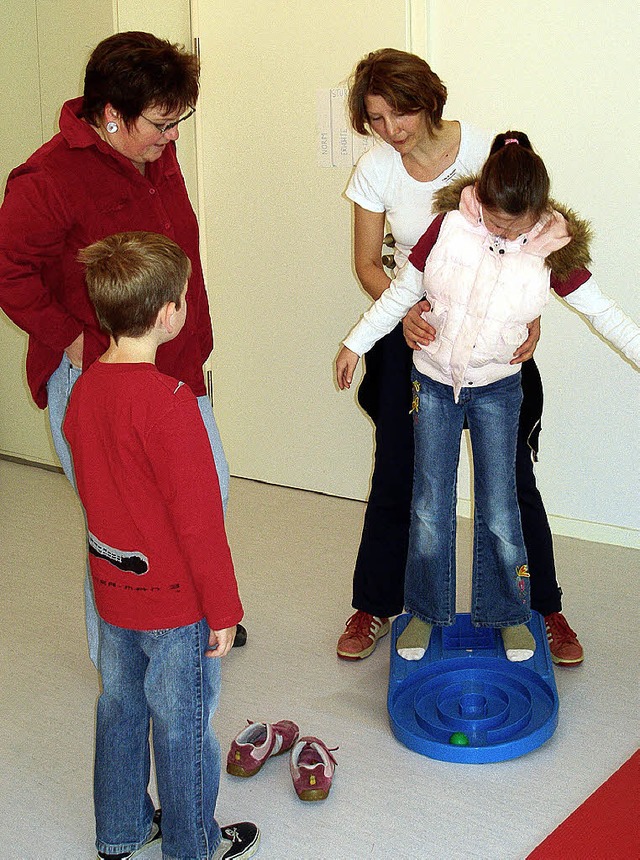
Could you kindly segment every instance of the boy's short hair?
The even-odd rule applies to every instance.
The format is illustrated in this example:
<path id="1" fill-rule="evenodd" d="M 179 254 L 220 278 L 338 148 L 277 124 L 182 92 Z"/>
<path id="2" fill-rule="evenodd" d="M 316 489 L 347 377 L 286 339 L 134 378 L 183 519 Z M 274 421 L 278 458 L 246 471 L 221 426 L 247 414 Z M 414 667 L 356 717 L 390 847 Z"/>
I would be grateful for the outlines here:
<path id="1" fill-rule="evenodd" d="M 94 306 L 101 328 L 117 341 L 121 336 L 140 337 L 154 326 L 158 313 L 165 304 L 172 302 L 179 308 L 182 292 L 191 273 L 191 263 L 184 251 L 168 237 L 149 232 L 140 231 L 120 233 L 106 237 L 79 251 L 78 258 L 86 267 L 86 280 L 89 296 Z"/>

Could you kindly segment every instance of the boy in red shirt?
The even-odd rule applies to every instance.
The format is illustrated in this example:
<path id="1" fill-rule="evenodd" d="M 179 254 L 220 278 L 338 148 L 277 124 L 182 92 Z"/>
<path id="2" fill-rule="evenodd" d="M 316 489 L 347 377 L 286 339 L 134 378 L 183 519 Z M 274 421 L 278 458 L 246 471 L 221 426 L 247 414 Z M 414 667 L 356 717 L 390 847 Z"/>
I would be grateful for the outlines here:
<path id="1" fill-rule="evenodd" d="M 255 854 L 260 837 L 256 826 L 246 821 L 221 830 L 214 817 L 220 770 L 220 750 L 210 722 L 220 695 L 220 657 L 227 655 L 243 613 L 225 532 L 218 480 L 210 445 L 195 396 L 186 384 L 160 373 L 154 363 L 157 348 L 179 335 L 186 318 L 190 260 L 172 240 L 154 233 L 131 232 L 108 237 L 81 251 L 88 289 L 101 326 L 110 336 L 109 350 L 83 373 L 73 390 L 63 428 L 71 449 L 78 491 L 86 513 L 91 571 L 100 624 L 99 666 L 103 687 L 97 710 L 94 794 L 98 860 L 126 860 L 160 837 L 160 811 L 155 811 L 148 790 L 150 767 L 149 730 L 152 719 L 154 756 L 162 815 L 163 858 L 174 860 L 242 860 Z"/>

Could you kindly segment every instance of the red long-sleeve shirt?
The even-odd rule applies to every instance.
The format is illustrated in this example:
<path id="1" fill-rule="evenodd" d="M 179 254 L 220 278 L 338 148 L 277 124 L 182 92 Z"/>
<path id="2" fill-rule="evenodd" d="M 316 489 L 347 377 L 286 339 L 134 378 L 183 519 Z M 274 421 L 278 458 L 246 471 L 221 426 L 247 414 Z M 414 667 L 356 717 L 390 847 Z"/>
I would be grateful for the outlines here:
<path id="1" fill-rule="evenodd" d="M 47 405 L 46 382 L 59 364 L 64 350 L 84 331 L 84 370 L 108 347 L 108 339 L 100 330 L 86 290 L 83 268 L 76 258 L 78 250 L 108 235 L 124 231 L 143 230 L 163 234 L 174 240 L 189 256 L 193 269 L 188 291 L 189 312 L 185 327 L 176 339 L 159 347 L 156 366 L 162 371 L 187 383 L 198 397 L 205 393 L 202 367 L 213 347 L 211 323 L 199 253 L 199 230 L 177 160 L 174 142 L 168 143 L 160 159 L 147 165 L 144 177 L 132 162 L 104 142 L 93 128 L 78 117 L 83 99 L 75 99 L 64 104 L 60 119 L 60 132 L 33 154 L 24 164 L 10 172 L 4 202 L 0 210 L 0 307 L 21 328 L 28 333 L 27 378 L 34 400 L 42 409 Z"/>
<path id="2" fill-rule="evenodd" d="M 89 535 L 89 557 L 98 614 L 107 622 L 125 628 L 142 630 L 180 627 L 206 618 L 211 629 L 223 629 L 237 624 L 243 616 L 225 530 L 217 475 L 208 437 L 193 392 L 185 385 L 162 373 L 152 364 L 108 364 L 97 361 L 83 373 L 73 389 L 63 428 L 71 448 L 78 491 L 86 512 Z"/>

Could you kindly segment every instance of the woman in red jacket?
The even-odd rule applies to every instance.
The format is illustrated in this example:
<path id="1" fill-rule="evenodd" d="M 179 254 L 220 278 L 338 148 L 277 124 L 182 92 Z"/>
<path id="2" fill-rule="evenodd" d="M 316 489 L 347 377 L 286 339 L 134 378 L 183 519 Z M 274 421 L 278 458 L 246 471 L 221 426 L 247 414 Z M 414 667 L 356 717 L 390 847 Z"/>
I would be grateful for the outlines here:
<path id="1" fill-rule="evenodd" d="M 70 393 L 79 374 L 107 349 L 108 338 L 100 329 L 87 293 L 82 267 L 77 258 L 79 250 L 112 233 L 143 230 L 168 236 L 186 252 L 193 266 L 188 288 L 189 317 L 179 337 L 158 349 L 158 369 L 187 383 L 196 395 L 212 446 L 224 505 L 228 494 L 228 468 L 204 380 L 203 366 L 213 347 L 211 322 L 199 251 L 199 230 L 175 152 L 180 123 L 193 115 L 199 91 L 199 61 L 183 48 L 144 32 L 124 32 L 108 37 L 94 49 L 86 69 L 83 97 L 66 102 L 62 107 L 59 132 L 10 174 L 0 215 L 0 306 L 16 325 L 28 333 L 27 380 L 37 406 L 48 409 L 54 445 L 66 475 L 73 481 L 69 450 L 60 428 Z M 95 664 L 97 653 L 97 627 L 92 595 L 87 591 L 87 626 L 90 654 Z M 243 644 L 247 632 L 239 628 L 237 644 Z"/>

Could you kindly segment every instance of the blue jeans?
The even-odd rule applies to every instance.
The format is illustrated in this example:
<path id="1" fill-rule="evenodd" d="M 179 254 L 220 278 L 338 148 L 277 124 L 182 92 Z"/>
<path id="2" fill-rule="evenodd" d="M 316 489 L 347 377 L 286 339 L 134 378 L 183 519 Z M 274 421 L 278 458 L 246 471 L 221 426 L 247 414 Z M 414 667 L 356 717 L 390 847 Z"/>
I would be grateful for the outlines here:
<path id="1" fill-rule="evenodd" d="M 485 386 L 462 388 L 458 405 L 454 401 L 452 387 L 433 381 L 413 368 L 412 380 L 418 407 L 414 414 L 415 462 L 409 548 L 405 581 L 405 606 L 411 614 L 436 625 L 451 625 L 455 619 L 456 581 L 456 486 L 461 437 L 465 416 L 469 427 L 473 455 L 474 497 L 475 505 L 471 620 L 475 626 L 505 627 L 525 623 L 530 619 L 529 578 L 516 492 L 515 475 L 516 444 L 522 391 L 519 373 Z"/>
<path id="2" fill-rule="evenodd" d="M 47 382 L 49 420 L 56 453 L 66 476 L 75 488 L 71 452 L 62 431 L 62 425 L 72 388 L 81 374 L 81 370 L 72 366 L 65 353 L 59 366 Z M 226 511 L 229 488 L 229 470 L 210 401 L 207 396 L 199 396 L 197 400 L 209 438 L 219 479 L 223 507 Z M 87 574 L 85 578 L 85 616 L 89 654 L 94 665 L 98 666 L 98 651 L 99 643 L 98 618 L 95 606 L 91 581 L 87 564 Z"/>
<path id="3" fill-rule="evenodd" d="M 113 626 L 99 619 L 100 645 L 99 667 L 102 678 L 103 691 L 98 700 L 94 776 L 94 799 L 96 822 L 96 848 L 102 852 L 116 854 L 138 850 L 150 834 L 154 807 L 148 792 L 150 769 L 149 731 L 151 722 L 158 793 L 162 812 L 162 852 L 164 860 L 209 860 L 221 840 L 221 832 L 214 815 L 220 777 L 220 747 L 210 722 L 218 704 L 220 688 L 220 660 L 204 656 L 210 631 L 205 620 L 186 626 L 166 630 L 136 631 Z"/>

